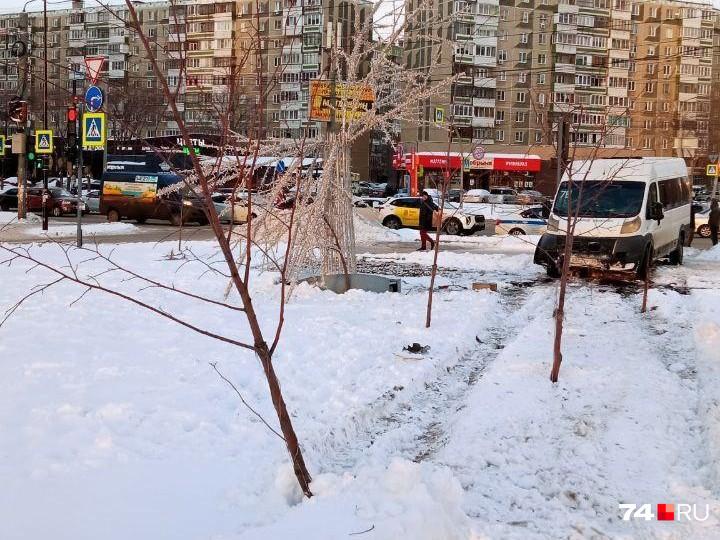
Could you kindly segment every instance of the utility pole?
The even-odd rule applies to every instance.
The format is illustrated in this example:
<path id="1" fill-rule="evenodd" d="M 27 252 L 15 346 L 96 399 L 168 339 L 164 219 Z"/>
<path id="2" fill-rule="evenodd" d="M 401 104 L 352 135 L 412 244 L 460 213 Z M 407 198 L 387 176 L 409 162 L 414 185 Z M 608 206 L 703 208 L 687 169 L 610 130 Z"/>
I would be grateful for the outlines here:
<path id="1" fill-rule="evenodd" d="M 24 125 L 20 124 L 23 130 L 20 136 L 21 144 L 21 152 L 18 156 L 18 219 L 26 219 L 27 215 L 27 148 L 30 129 L 30 116 L 28 111 L 25 120 Z M 18 60 L 18 76 L 21 77 L 21 93 L 20 98 L 22 99 L 29 82 L 29 72 L 28 51 L 30 36 L 28 29 L 28 14 L 23 11 L 19 16 L 19 26 L 26 39 L 25 43 L 26 47 L 22 55 Z"/>
<path id="2" fill-rule="evenodd" d="M 47 9 L 47 0 L 43 0 L 43 39 L 44 43 L 43 48 L 44 73 L 43 90 L 43 121 L 44 129 L 48 130 L 48 56 L 47 33 L 48 28 Z M 43 185 L 42 208 L 42 231 L 48 231 L 48 210 L 47 206 L 48 198 L 48 188 L 47 165 L 44 161 L 45 157 L 38 157 L 42 163 Z"/>
<path id="3" fill-rule="evenodd" d="M 83 243 L 82 230 L 82 185 L 83 163 L 83 143 L 82 138 L 83 112 L 84 104 L 80 101 L 77 106 L 78 108 L 78 117 L 79 123 L 77 133 L 79 137 L 78 144 L 78 169 L 77 192 L 77 230 L 76 234 L 77 238 L 77 247 L 82 247 Z"/>

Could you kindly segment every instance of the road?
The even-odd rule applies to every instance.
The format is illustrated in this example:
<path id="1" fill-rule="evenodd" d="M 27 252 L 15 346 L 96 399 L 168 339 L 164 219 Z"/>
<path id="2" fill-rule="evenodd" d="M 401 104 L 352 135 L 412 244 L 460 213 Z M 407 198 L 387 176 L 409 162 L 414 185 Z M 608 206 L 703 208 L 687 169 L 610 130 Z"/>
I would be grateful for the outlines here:
<path id="1" fill-rule="evenodd" d="M 93 240 L 99 244 L 110 243 L 148 243 L 177 240 L 180 236 L 186 240 L 211 240 L 215 237 L 210 227 L 193 224 L 184 226 L 181 231 L 177 228 L 164 221 L 150 220 L 142 225 L 137 225 L 138 230 L 125 234 L 104 235 L 100 234 L 93 236 Z M 418 245 L 405 242 L 383 242 L 383 243 L 359 246 L 361 250 L 381 253 L 396 252 L 400 253 L 413 251 L 417 249 Z M 485 244 L 478 245 L 470 242 L 466 243 L 461 242 L 446 243 L 442 246 L 444 251 L 488 253 L 494 250 Z M 75 224 L 75 217 L 50 218 L 49 223 L 50 233 L 54 226 L 66 226 Z M 106 217 L 98 214 L 83 216 L 83 224 L 97 224 L 106 222 Z M 712 247 L 711 241 L 700 237 L 696 235 L 692 247 L 703 250 Z M 8 241 L 27 241 L 27 238 L 14 237 L 9 235 L 1 239 Z"/>

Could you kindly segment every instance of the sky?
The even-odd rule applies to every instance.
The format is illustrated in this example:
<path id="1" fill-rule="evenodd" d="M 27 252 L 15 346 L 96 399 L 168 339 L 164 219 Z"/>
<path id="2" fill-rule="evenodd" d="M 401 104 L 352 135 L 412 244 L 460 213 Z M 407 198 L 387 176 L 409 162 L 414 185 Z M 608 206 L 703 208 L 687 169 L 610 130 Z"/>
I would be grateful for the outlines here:
<path id="1" fill-rule="evenodd" d="M 26 3 L 27 0 L 0 0 L 0 13 L 16 12 L 21 10 Z M 70 1 L 58 0 L 48 0 L 48 9 L 53 9 L 66 8 L 70 7 L 71 3 Z M 42 9 L 42 0 L 32 0 L 28 8 L 29 11 L 38 11 Z M 86 6 L 92 6 L 97 4 L 92 0 L 86 0 Z M 110 3 L 124 3 L 124 0 L 110 0 Z M 713 0 L 716 7 L 720 8 L 720 0 Z M 708 0 L 689 0 L 701 3 L 706 3 Z"/>

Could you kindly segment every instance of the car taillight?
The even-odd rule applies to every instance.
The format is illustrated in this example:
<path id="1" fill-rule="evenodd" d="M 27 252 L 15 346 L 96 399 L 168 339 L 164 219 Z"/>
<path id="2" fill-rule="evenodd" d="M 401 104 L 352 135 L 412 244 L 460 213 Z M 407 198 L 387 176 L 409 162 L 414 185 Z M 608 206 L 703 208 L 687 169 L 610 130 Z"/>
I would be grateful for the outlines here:
<path id="1" fill-rule="evenodd" d="M 496 219 L 495 221 L 495 225 L 497 226 L 501 225 L 501 221 L 500 219 Z"/>

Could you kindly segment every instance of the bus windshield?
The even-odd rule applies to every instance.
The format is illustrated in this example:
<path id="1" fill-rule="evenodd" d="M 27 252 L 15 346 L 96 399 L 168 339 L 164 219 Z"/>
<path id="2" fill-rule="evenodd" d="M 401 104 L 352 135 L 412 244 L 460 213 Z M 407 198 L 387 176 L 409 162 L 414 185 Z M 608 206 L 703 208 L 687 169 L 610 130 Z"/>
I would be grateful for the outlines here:
<path id="1" fill-rule="evenodd" d="M 616 181 L 584 181 L 573 183 L 570 195 L 572 203 L 571 214 L 579 217 L 602 218 L 626 218 L 638 215 L 641 209 L 646 185 L 644 182 Z M 555 200 L 553 211 L 558 216 L 566 217 L 568 213 L 568 182 L 562 182 Z"/>

